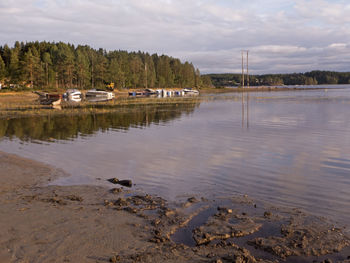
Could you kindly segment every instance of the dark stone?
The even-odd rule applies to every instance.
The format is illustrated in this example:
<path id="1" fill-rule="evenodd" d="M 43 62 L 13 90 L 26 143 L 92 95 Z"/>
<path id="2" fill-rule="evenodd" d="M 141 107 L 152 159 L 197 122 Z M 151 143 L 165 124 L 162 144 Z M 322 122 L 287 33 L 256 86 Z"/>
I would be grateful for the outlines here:
<path id="1" fill-rule="evenodd" d="M 116 178 L 112 178 L 107 180 L 108 181 L 111 183 L 115 184 L 119 184 L 123 186 L 130 187 L 132 187 L 132 181 L 130 180 L 120 180 Z"/>
<path id="2" fill-rule="evenodd" d="M 191 203 L 195 203 L 200 202 L 194 197 L 190 197 L 190 199 L 189 197 L 187 201 Z"/>
<path id="3" fill-rule="evenodd" d="M 264 213 L 264 217 L 268 218 L 272 216 L 272 213 L 268 211 L 265 211 Z"/>
<path id="4" fill-rule="evenodd" d="M 226 207 L 219 207 L 221 206 L 217 207 L 217 210 L 224 213 L 228 214 L 232 214 L 233 212 L 233 210 Z"/>
<path id="5" fill-rule="evenodd" d="M 121 180 L 117 183 L 123 186 L 130 187 L 132 187 L 132 181 L 130 180 Z"/>
<path id="6" fill-rule="evenodd" d="M 119 180 L 120 179 L 115 178 L 111 178 L 111 179 L 106 180 L 109 181 L 109 182 L 114 184 L 118 184 Z"/>

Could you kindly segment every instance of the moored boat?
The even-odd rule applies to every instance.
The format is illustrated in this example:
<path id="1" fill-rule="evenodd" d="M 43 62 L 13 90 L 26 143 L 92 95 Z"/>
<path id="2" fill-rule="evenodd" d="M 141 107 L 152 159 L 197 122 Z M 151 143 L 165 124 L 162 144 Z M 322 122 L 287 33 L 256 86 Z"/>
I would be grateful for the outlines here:
<path id="1" fill-rule="evenodd" d="M 79 99 L 81 98 L 82 94 L 79 90 L 75 89 L 68 89 L 64 95 L 64 97 L 66 97 L 74 100 Z"/>
<path id="2" fill-rule="evenodd" d="M 51 100 L 57 100 L 62 99 L 62 95 L 61 94 L 53 93 L 47 93 L 46 95 L 46 99 Z"/>
<path id="3" fill-rule="evenodd" d="M 43 96 L 40 100 L 40 104 L 45 105 L 47 105 L 56 106 L 61 104 L 62 100 L 61 98 L 43 98 Z"/>
<path id="4" fill-rule="evenodd" d="M 142 91 L 131 91 L 129 92 L 129 96 L 149 96 L 156 95 L 157 93 L 157 92 L 151 89 L 146 89 Z"/>
<path id="5" fill-rule="evenodd" d="M 115 96 L 113 92 L 101 91 L 103 90 L 90 89 L 92 90 L 86 91 L 88 92 L 84 95 L 87 97 L 93 97 L 106 98 L 107 100 L 109 99 L 113 99 Z"/>
<path id="6" fill-rule="evenodd" d="M 189 95 L 198 95 L 199 93 L 199 91 L 192 89 L 188 88 L 184 88 L 186 89 L 183 89 L 184 94 Z"/>

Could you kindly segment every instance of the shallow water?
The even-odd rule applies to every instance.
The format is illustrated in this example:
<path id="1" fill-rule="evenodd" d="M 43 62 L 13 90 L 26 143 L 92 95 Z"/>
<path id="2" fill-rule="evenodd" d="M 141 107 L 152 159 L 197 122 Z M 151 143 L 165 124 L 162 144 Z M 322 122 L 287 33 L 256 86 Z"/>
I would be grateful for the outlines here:
<path id="1" fill-rule="evenodd" d="M 242 101 L 242 94 L 237 93 L 205 96 L 201 103 L 193 103 L 173 105 L 144 106 L 113 114 L 55 117 L 28 118 L 11 120 L 0 120 L 0 150 L 17 154 L 62 168 L 73 176 L 58 179 L 55 184 L 108 184 L 104 179 L 115 177 L 122 179 L 132 179 L 138 188 L 168 199 L 174 199 L 183 195 L 193 195 L 212 197 L 240 193 L 278 205 L 299 207 L 319 215 L 323 215 L 348 225 L 350 220 L 350 86 L 341 86 L 337 88 L 323 86 L 317 90 L 245 93 Z"/>

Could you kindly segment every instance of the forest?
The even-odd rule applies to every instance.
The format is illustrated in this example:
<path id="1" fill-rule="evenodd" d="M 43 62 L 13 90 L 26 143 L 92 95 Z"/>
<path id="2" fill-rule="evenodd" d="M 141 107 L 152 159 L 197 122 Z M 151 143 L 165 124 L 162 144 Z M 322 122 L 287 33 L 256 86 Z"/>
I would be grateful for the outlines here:
<path id="1" fill-rule="evenodd" d="M 276 74 L 254 75 L 249 75 L 249 82 L 250 86 L 269 86 L 274 85 L 278 86 L 283 85 L 305 85 L 338 84 L 350 84 L 350 72 L 317 71 L 312 71 L 304 73 L 282 74 Z M 241 74 L 209 74 L 204 76 L 210 77 L 210 78 L 214 86 L 218 87 L 231 86 L 237 86 L 241 85 L 242 78 Z M 247 85 L 247 81 L 245 78 L 245 85 Z"/>
<path id="2" fill-rule="evenodd" d="M 141 52 L 129 52 L 121 50 L 107 51 L 101 48 L 97 50 L 85 45 L 81 45 L 75 46 L 72 44 L 60 42 L 27 42 L 25 43 L 17 41 L 12 48 L 6 44 L 0 47 L 0 83 L 4 87 L 11 87 L 31 89 L 47 89 L 70 88 L 88 89 L 93 88 L 103 88 L 110 83 L 114 83 L 116 88 L 120 89 L 125 88 L 176 88 L 195 87 L 199 88 L 205 85 L 210 85 L 210 78 L 206 77 L 201 77 L 199 70 L 194 68 L 193 64 L 187 61 L 183 63 L 179 59 L 164 55 L 152 54 Z"/>

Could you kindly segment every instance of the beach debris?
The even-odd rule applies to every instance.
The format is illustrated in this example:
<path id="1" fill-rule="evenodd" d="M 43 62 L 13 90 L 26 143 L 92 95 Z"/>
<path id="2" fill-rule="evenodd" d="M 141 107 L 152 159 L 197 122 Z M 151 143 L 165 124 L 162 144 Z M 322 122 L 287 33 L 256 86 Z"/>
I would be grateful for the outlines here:
<path id="1" fill-rule="evenodd" d="M 221 212 L 221 213 L 232 214 L 233 212 L 233 210 L 226 207 L 219 207 L 221 206 L 217 207 L 217 210 Z"/>
<path id="2" fill-rule="evenodd" d="M 132 187 L 132 181 L 130 180 L 120 180 L 116 178 L 110 178 L 112 179 L 108 179 L 108 181 L 114 184 L 118 184 L 126 187 Z"/>
<path id="3" fill-rule="evenodd" d="M 42 201 L 51 203 L 61 205 L 68 205 L 66 204 L 68 203 L 63 200 L 56 197 L 51 197 L 53 198 L 42 199 Z"/>
<path id="4" fill-rule="evenodd" d="M 297 216 L 293 216 L 289 219 L 289 223 L 281 225 L 281 232 L 282 236 L 278 236 L 260 237 L 250 241 L 247 243 L 270 253 L 274 254 L 284 259 L 290 256 L 320 256 L 337 252 L 350 245 L 350 239 L 342 231 L 326 221 L 325 219 L 303 215 L 302 214 Z"/>
<path id="5" fill-rule="evenodd" d="M 109 191 L 114 194 L 118 194 L 122 192 L 124 190 L 121 188 L 114 188 Z"/>
<path id="6" fill-rule="evenodd" d="M 207 244 L 214 240 L 225 240 L 234 237 L 240 237 L 252 234 L 259 230 L 263 225 L 259 223 L 256 223 L 253 219 L 249 218 L 244 218 L 236 216 L 231 209 L 226 208 L 222 207 L 218 207 L 219 212 L 210 218 L 206 224 L 199 227 L 193 230 L 193 237 L 197 245 Z"/>
<path id="7" fill-rule="evenodd" d="M 83 200 L 83 198 L 79 196 L 75 195 L 70 195 L 66 196 L 66 199 L 73 201 L 77 201 L 82 202 Z"/>

